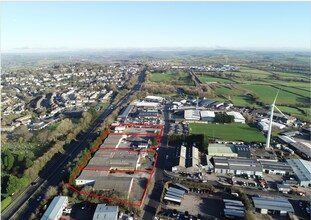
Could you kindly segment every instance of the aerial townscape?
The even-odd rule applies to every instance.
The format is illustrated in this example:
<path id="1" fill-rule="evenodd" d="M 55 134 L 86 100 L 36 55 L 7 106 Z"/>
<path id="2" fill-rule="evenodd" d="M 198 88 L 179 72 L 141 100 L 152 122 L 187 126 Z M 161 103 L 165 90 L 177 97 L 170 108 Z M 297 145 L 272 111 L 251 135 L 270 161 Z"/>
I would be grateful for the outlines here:
<path id="1" fill-rule="evenodd" d="M 278 49 L 273 50 L 173 47 L 146 49 L 95 49 L 53 51 L 16 51 L 3 53 L 1 62 L 1 219 L 82 220 L 162 220 L 180 219 L 195 220 L 236 219 L 259 220 L 263 219 L 292 220 L 310 219 L 311 199 L 311 141 L 310 50 Z M 6 2 L 4 11 L 18 13 L 12 8 L 18 8 Z M 5 34 L 5 43 L 11 43 Z M 101 8 L 106 3 L 98 3 Z"/>

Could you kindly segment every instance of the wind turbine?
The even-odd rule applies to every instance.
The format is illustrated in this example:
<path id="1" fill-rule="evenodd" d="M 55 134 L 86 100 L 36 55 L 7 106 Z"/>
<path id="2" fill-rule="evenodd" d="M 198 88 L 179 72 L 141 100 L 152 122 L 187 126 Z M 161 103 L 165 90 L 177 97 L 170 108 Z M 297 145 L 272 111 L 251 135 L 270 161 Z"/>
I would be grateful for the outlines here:
<path id="1" fill-rule="evenodd" d="M 273 119 L 274 108 L 276 108 L 278 111 L 279 112 L 286 118 L 289 118 L 284 114 L 282 113 L 280 109 L 278 109 L 278 108 L 275 104 L 277 97 L 279 93 L 279 89 L 274 100 L 271 106 L 271 110 L 269 122 L 268 134 L 267 135 L 266 144 L 265 148 L 268 149 L 270 148 L 270 144 L 271 134 Z"/>

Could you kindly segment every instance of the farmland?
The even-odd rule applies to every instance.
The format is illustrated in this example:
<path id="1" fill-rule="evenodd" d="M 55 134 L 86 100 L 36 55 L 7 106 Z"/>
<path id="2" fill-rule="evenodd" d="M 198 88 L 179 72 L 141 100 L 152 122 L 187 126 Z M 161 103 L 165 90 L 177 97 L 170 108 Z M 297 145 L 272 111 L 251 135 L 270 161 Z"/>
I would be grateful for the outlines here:
<path id="1" fill-rule="evenodd" d="M 150 80 L 153 82 L 166 82 L 170 84 L 180 85 L 193 86 L 194 86 L 194 83 L 191 78 L 189 73 L 185 72 L 173 73 L 175 72 L 166 72 L 162 73 L 152 73 L 151 76 Z"/>
<path id="2" fill-rule="evenodd" d="M 238 141 L 253 142 L 251 141 L 260 142 L 264 142 L 265 140 L 265 136 L 261 133 L 260 133 L 258 129 L 250 126 L 246 124 L 232 123 L 234 124 L 208 124 L 190 123 L 190 130 L 191 134 L 202 134 L 202 133 L 210 139 L 217 139 L 233 141 Z"/>

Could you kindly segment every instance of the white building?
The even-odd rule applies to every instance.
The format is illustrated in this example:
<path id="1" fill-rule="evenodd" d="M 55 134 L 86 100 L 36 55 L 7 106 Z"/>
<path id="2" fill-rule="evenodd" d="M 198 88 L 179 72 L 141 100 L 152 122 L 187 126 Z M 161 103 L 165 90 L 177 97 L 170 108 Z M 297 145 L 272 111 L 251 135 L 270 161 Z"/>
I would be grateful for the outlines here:
<path id="1" fill-rule="evenodd" d="M 262 121 L 258 123 L 258 126 L 261 131 L 268 131 L 269 126 L 266 122 L 262 122 Z"/>
<path id="2" fill-rule="evenodd" d="M 54 197 L 51 203 L 47 209 L 44 214 L 41 218 L 41 220 L 59 220 L 62 215 L 64 208 L 67 206 L 68 202 L 68 197 L 66 196 L 58 196 Z"/>
<path id="3" fill-rule="evenodd" d="M 239 123 L 243 123 L 243 124 L 245 123 L 245 119 L 241 113 L 232 111 L 230 112 L 225 113 L 228 115 L 234 116 L 234 122 Z"/>
<path id="4" fill-rule="evenodd" d="M 117 206 L 107 206 L 104 204 L 97 204 L 97 206 L 93 216 L 93 220 L 116 220 L 118 219 L 118 215 L 119 207 Z"/>
<path id="5" fill-rule="evenodd" d="M 188 120 L 200 120 L 200 111 L 198 110 L 185 110 L 184 113 L 184 118 Z"/>
<path id="6" fill-rule="evenodd" d="M 215 118 L 215 113 L 212 111 L 202 111 L 200 112 L 201 116 L 201 120 L 211 122 L 213 122 Z"/>

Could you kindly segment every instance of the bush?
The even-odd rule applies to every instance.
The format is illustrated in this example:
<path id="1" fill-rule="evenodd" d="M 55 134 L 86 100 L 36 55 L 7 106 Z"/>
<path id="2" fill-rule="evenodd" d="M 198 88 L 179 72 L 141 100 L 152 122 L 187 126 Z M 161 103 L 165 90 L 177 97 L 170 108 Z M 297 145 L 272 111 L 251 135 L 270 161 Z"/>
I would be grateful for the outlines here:
<path id="1" fill-rule="evenodd" d="M 12 197 L 10 196 L 1 201 L 1 211 L 2 211 L 11 203 L 12 199 Z"/>

